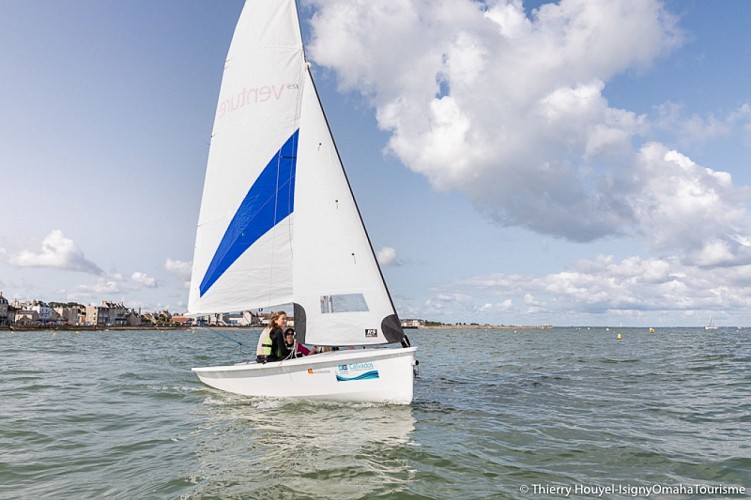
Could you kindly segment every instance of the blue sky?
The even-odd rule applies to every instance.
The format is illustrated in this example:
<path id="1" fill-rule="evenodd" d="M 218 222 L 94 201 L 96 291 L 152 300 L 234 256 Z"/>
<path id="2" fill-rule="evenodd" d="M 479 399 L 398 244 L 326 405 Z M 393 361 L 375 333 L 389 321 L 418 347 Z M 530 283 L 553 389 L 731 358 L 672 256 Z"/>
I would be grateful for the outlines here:
<path id="1" fill-rule="evenodd" d="M 751 118 L 751 42 L 747 27 L 751 4 L 743 0 L 639 0 L 535 2 L 503 1 L 472 2 L 308 0 L 301 9 L 308 56 L 344 163 L 400 316 L 458 323 L 657 326 L 704 324 L 712 313 L 719 325 L 751 325 L 751 229 L 749 225 Z M 95 303 L 102 299 L 122 301 L 131 308 L 185 310 L 188 276 L 208 146 L 224 60 L 242 0 L 101 1 L 97 0 L 6 0 L 0 3 L 0 107 L 3 119 L 0 123 L 0 291 L 9 298 Z"/>

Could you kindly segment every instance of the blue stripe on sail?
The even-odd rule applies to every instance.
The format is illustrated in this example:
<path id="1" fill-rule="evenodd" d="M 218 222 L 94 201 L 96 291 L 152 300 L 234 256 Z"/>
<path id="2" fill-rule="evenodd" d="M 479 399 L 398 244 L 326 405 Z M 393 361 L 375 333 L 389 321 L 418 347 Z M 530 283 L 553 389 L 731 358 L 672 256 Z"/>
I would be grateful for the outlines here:
<path id="1" fill-rule="evenodd" d="M 292 213 L 294 208 L 294 192 L 299 128 L 290 137 L 274 155 L 251 187 L 228 226 L 218 246 L 199 288 L 202 297 L 209 289 L 238 258 L 261 237 L 282 220 Z"/>
<path id="2" fill-rule="evenodd" d="M 338 374 L 336 376 L 337 381 L 345 381 L 364 380 L 379 379 L 379 374 L 377 370 L 372 370 L 354 377 L 344 377 Z"/>

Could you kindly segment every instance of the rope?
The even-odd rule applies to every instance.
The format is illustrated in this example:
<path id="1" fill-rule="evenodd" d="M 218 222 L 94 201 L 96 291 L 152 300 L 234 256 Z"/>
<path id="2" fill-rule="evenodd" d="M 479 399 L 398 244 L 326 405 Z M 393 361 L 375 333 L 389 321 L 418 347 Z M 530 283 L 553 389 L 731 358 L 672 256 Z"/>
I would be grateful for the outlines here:
<path id="1" fill-rule="evenodd" d="M 296 355 L 297 353 L 297 348 L 298 344 L 296 340 L 293 347 L 293 348 L 287 356 L 288 357 L 284 358 L 285 360 L 289 359 L 293 359 L 297 357 Z"/>
<path id="2" fill-rule="evenodd" d="M 224 338 L 237 344 L 241 346 L 245 347 L 245 344 L 221 332 L 213 330 L 214 329 L 204 327 L 204 329 L 212 333 Z"/>

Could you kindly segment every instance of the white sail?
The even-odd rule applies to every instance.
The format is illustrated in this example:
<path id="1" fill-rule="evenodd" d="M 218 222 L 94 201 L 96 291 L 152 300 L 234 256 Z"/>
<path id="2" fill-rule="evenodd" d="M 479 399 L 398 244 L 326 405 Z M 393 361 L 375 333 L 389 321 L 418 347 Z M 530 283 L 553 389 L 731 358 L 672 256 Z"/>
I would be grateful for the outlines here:
<path id="1" fill-rule="evenodd" d="M 705 327 L 705 330 L 715 330 L 719 328 L 715 325 L 713 315 L 710 315 L 710 317 L 708 323 Z"/>
<path id="2" fill-rule="evenodd" d="M 306 326 L 303 341 L 319 345 L 353 345 L 376 344 L 400 341 L 401 330 L 347 180 L 310 74 L 306 73 L 304 80 L 298 155 L 297 188 L 295 194 L 295 224 L 293 236 L 293 301 L 304 309 Z M 295 307 L 295 325 L 300 325 L 300 308 Z"/>
<path id="3" fill-rule="evenodd" d="M 294 158 L 289 158 L 288 151 L 294 156 L 296 133 L 299 127 L 299 109 L 303 72 L 305 67 L 300 30 L 294 1 L 265 0 L 248 3 L 241 14 L 227 57 L 215 119 L 197 231 L 188 313 L 194 315 L 245 310 L 292 302 L 291 234 L 290 230 L 294 183 Z"/>
<path id="4" fill-rule="evenodd" d="M 257 0 L 246 3 L 229 51 L 215 121 L 197 233 L 188 313 L 194 316 L 294 303 L 295 323 L 299 341 L 319 345 L 365 345 L 401 342 L 403 334 L 350 188 L 323 111 L 304 54 L 295 4 L 293 0 Z"/>

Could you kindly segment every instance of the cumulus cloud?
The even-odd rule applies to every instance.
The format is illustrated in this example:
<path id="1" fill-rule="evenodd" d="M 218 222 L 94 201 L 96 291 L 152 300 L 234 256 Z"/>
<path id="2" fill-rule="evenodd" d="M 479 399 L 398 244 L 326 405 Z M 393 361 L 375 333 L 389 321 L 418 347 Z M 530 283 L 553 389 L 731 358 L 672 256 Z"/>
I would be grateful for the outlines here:
<path id="1" fill-rule="evenodd" d="M 491 314 L 496 313 L 504 313 L 508 311 L 512 310 L 513 305 L 513 301 L 510 299 L 506 299 L 501 302 L 497 303 L 490 303 L 492 302 L 485 303 L 477 307 L 475 307 L 475 311 L 481 315 Z"/>
<path id="2" fill-rule="evenodd" d="M 10 264 L 20 267 L 34 267 L 83 272 L 102 276 L 103 271 L 94 263 L 86 258 L 83 252 L 74 241 L 66 237 L 61 230 L 53 230 L 45 237 L 39 250 L 24 250 L 17 253 L 8 255 L 7 259 Z"/>
<path id="3" fill-rule="evenodd" d="M 525 227 L 535 232 L 581 242 L 612 236 L 644 237 L 653 248 L 675 250 L 697 264 L 745 263 L 746 247 L 737 242 L 748 236 L 747 190 L 734 185 L 728 173 L 695 164 L 687 155 L 659 143 L 649 135 L 681 122 L 678 132 L 688 139 L 706 140 L 728 134 L 733 127 L 749 127 L 751 108 L 745 104 L 723 117 L 686 117 L 681 105 L 662 104 L 654 118 L 611 106 L 604 95 L 607 82 L 620 73 L 644 71 L 682 44 L 683 38 L 675 17 L 657 0 L 615 0 L 608 2 L 569 0 L 545 4 L 528 14 L 520 0 L 434 2 L 427 0 L 404 0 L 397 2 L 352 2 L 348 0 L 309 0 L 317 9 L 312 21 L 313 37 L 310 53 L 316 63 L 335 72 L 341 90 L 361 93 L 375 110 L 379 127 L 390 134 L 387 148 L 409 168 L 425 176 L 436 190 L 459 190 L 467 195 L 478 210 L 500 225 Z"/>
<path id="4" fill-rule="evenodd" d="M 156 288 L 159 286 L 155 278 L 147 275 L 147 274 L 140 272 L 134 272 L 131 277 L 131 280 L 136 283 L 140 286 L 147 288 Z"/>
<path id="5" fill-rule="evenodd" d="M 729 136 L 737 130 L 744 131 L 751 130 L 751 105 L 746 102 L 735 109 L 722 115 L 718 115 L 711 113 L 705 116 L 689 112 L 684 104 L 672 102 L 667 102 L 656 106 L 657 116 L 652 127 L 668 136 L 675 138 L 676 142 L 684 146 L 697 143 L 704 143 L 714 139 Z"/>
<path id="6" fill-rule="evenodd" d="M 86 301 L 98 301 L 103 299 L 112 300 L 121 300 L 125 295 L 148 288 L 157 288 L 160 286 L 157 280 L 153 277 L 141 272 L 133 272 L 129 278 L 119 273 L 114 272 L 112 273 L 106 273 L 99 277 L 95 282 L 78 285 L 73 292 L 69 294 L 69 298 L 73 300 Z"/>
<path id="7" fill-rule="evenodd" d="M 164 266 L 165 270 L 176 276 L 183 281 L 185 288 L 189 288 L 192 270 L 192 263 L 190 262 L 183 261 L 167 258 Z"/>
<path id="8" fill-rule="evenodd" d="M 75 291 L 69 294 L 69 298 L 73 300 L 85 301 L 92 300 L 97 301 L 106 297 L 122 293 L 124 289 L 121 282 L 116 278 L 111 276 L 98 278 L 95 283 L 78 285 Z"/>
<path id="9" fill-rule="evenodd" d="M 440 316 L 453 314 L 457 309 L 462 311 L 472 308 L 473 295 L 468 293 L 454 292 L 441 292 L 434 295 L 426 301 L 421 310 L 427 314 Z"/>
<path id="10" fill-rule="evenodd" d="M 698 165 L 685 155 L 656 143 L 644 145 L 633 173 L 642 178 L 640 185 L 643 191 L 631 193 L 629 203 L 642 230 L 647 232 L 653 245 L 658 249 L 673 249 L 678 243 L 686 253 L 689 261 L 699 265 L 710 264 L 706 258 L 708 251 L 715 255 L 715 264 L 732 264 L 745 263 L 751 257 L 744 239 L 738 235 L 748 234 L 748 215 L 745 204 L 749 196 L 749 189 L 734 187 L 729 173 L 715 171 Z M 722 258 L 708 247 L 717 248 L 718 242 L 727 250 Z"/>
<path id="11" fill-rule="evenodd" d="M 432 291 L 433 295 L 422 307 L 432 315 L 447 317 L 467 317 L 495 323 L 512 323 L 522 318 L 532 321 L 536 318 L 555 318 L 558 325 L 567 320 L 587 322 L 588 318 L 629 318 L 636 319 L 656 315 L 664 317 L 668 324 L 675 324 L 677 318 L 695 318 L 696 324 L 705 321 L 704 310 L 747 310 L 751 305 L 751 265 L 740 265 L 732 268 L 720 267 L 709 273 L 694 265 L 688 265 L 676 257 L 660 259 L 633 256 L 620 260 L 604 255 L 591 260 L 582 260 L 570 270 L 538 276 L 497 273 L 477 276 L 452 282 Z M 722 248 L 717 251 L 722 257 Z"/>
<path id="12" fill-rule="evenodd" d="M 391 247 L 384 247 L 377 251 L 377 259 L 380 265 L 384 267 L 393 266 L 397 266 L 401 265 L 401 261 L 398 259 L 396 250 Z"/>

